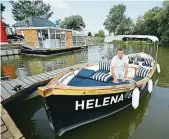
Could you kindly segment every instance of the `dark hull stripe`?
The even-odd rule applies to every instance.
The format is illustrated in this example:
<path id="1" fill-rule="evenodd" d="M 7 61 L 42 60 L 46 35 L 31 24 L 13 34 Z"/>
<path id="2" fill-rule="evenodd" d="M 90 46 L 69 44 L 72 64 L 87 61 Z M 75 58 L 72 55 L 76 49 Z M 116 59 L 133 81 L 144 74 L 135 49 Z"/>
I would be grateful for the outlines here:
<path id="1" fill-rule="evenodd" d="M 73 129 L 86 124 L 90 123 L 95 121 L 106 117 L 116 113 L 126 108 L 131 105 L 131 103 L 125 106 L 124 107 L 112 112 L 112 113 L 107 114 L 93 119 L 89 120 L 79 123 L 72 125 L 71 125 L 67 127 L 62 128 L 57 132 L 55 133 L 58 134 L 60 136 L 65 132 Z"/>

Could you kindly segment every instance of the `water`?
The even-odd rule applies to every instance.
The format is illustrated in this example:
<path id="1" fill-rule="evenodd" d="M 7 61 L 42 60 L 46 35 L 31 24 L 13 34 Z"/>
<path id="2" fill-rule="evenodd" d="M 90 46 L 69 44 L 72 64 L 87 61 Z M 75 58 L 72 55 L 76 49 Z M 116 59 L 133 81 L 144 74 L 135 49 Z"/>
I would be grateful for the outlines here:
<path id="1" fill-rule="evenodd" d="M 56 136 L 50 127 L 48 121 L 43 105 L 42 98 L 38 97 L 32 99 L 28 99 L 19 106 L 9 111 L 12 117 L 21 131 L 27 139 L 91 139 L 129 139 L 127 138 L 136 139 L 168 139 L 169 137 L 169 71 L 169 47 L 160 47 L 159 52 L 159 57 L 158 57 L 162 72 L 158 75 L 156 75 L 155 79 L 157 84 L 154 88 L 153 93 L 143 97 L 141 100 L 139 107 L 135 110 L 131 107 L 128 108 L 118 113 L 103 119 L 80 127 L 67 132 L 60 137 Z M 97 62 L 102 59 L 109 59 L 113 56 L 112 53 L 116 50 L 111 46 L 106 46 L 93 46 L 86 50 L 72 53 L 64 55 L 54 56 L 40 58 L 38 57 L 20 56 L 16 59 L 6 60 L 2 59 L 2 71 L 3 75 L 12 75 L 11 78 L 22 77 L 28 75 L 34 75 L 39 73 L 48 71 L 62 67 L 68 66 L 80 63 L 93 63 Z M 149 46 L 131 46 L 129 47 L 125 47 L 126 51 L 131 52 L 136 52 L 143 51 L 151 53 L 155 50 L 147 47 Z M 14 67 L 7 70 L 3 67 Z"/>

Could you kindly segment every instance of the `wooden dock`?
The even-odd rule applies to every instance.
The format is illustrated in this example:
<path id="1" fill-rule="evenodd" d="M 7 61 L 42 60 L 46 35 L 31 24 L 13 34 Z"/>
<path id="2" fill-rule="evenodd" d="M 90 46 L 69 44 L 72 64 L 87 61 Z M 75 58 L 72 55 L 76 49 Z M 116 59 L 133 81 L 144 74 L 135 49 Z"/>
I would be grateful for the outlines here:
<path id="1" fill-rule="evenodd" d="M 1 108 L 1 139 L 25 139 L 22 134 L 13 121 L 6 110 L 4 109 L 2 105 L 0 106 Z"/>
<path id="2" fill-rule="evenodd" d="M 48 72 L 39 74 L 38 75 L 30 76 L 24 78 L 20 78 L 8 81 L 2 81 L 1 84 L 1 93 L 0 100 L 2 105 L 7 103 L 11 101 L 12 100 L 16 100 L 14 99 L 20 96 L 26 96 L 30 94 L 32 92 L 36 90 L 40 86 L 42 86 L 48 83 L 53 77 L 61 72 L 70 70 L 71 69 L 77 68 L 77 67 L 81 68 L 87 65 L 85 62 L 84 64 L 80 64 L 64 68 Z"/>
<path id="3" fill-rule="evenodd" d="M 1 51 L 0 55 L 3 56 L 17 55 L 21 54 L 21 53 L 20 49 L 10 49 L 8 50 L 1 50 Z"/>

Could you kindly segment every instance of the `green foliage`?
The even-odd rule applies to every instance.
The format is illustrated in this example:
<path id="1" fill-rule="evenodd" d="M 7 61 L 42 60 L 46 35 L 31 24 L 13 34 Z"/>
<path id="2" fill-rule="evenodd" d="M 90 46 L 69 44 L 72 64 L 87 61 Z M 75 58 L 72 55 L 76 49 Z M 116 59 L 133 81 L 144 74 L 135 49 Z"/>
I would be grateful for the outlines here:
<path id="1" fill-rule="evenodd" d="M 98 33 L 94 33 L 96 34 L 93 36 L 97 37 L 98 35 Z"/>
<path id="2" fill-rule="evenodd" d="M 121 22 L 117 27 L 116 29 L 116 33 L 119 35 L 123 35 L 123 34 L 127 35 L 132 34 L 132 33 L 134 29 L 134 25 L 131 19 L 132 18 L 127 17 L 129 18 L 124 18 Z"/>
<path id="3" fill-rule="evenodd" d="M 109 34 L 113 32 L 114 34 L 121 35 L 133 34 L 140 35 L 151 35 L 156 36 L 160 39 L 160 43 L 163 45 L 168 45 L 169 43 L 169 1 L 163 1 L 162 7 L 155 7 L 146 12 L 145 12 L 144 16 L 139 16 L 137 19 L 135 25 L 133 22 L 131 19 L 131 18 L 125 16 L 126 6 L 122 4 L 116 5 L 110 9 L 109 13 L 104 23 L 105 29 L 109 31 Z M 95 35 L 98 36 L 98 33 Z"/>
<path id="4" fill-rule="evenodd" d="M 2 13 L 4 12 L 6 7 L 1 3 L 1 18 L 3 19 Z"/>
<path id="5" fill-rule="evenodd" d="M 138 18 L 135 28 L 134 32 L 135 34 L 148 35 L 153 35 L 159 37 L 160 37 L 160 35 L 158 31 L 158 28 L 159 24 L 156 16 L 161 10 L 162 9 L 158 7 L 154 7 L 154 8 L 146 12 L 143 17 L 139 18 Z"/>
<path id="6" fill-rule="evenodd" d="M 144 16 L 140 17 L 137 19 L 133 34 L 148 35 L 152 35 L 156 36 L 160 39 L 160 43 L 163 45 L 168 45 L 169 41 L 169 1 L 164 1 L 163 3 L 163 7 L 155 7 L 145 13 Z"/>
<path id="7" fill-rule="evenodd" d="M 134 24 L 133 23 L 131 19 L 131 18 L 125 16 L 126 6 L 122 4 L 118 4 L 120 5 L 116 5 L 110 9 L 109 14 L 108 14 L 106 19 L 104 23 L 105 29 L 109 31 L 109 34 L 113 33 L 116 34 L 120 35 L 127 34 L 131 34 L 133 31 Z"/>
<path id="8" fill-rule="evenodd" d="M 104 38 L 99 37 L 95 37 L 89 36 L 87 38 L 89 44 L 95 44 L 104 43 Z"/>
<path id="9" fill-rule="evenodd" d="M 19 21 L 24 19 L 30 16 L 34 16 L 41 17 L 47 19 L 48 19 L 52 16 L 53 12 L 51 12 L 51 6 L 48 4 L 44 4 L 42 0 L 23 0 L 13 1 L 11 0 L 10 2 L 12 5 L 12 13 L 15 21 Z"/>
<path id="10" fill-rule="evenodd" d="M 88 32 L 88 36 L 92 36 L 91 32 Z"/>
<path id="11" fill-rule="evenodd" d="M 79 15 L 73 15 L 68 17 L 67 17 L 62 21 L 60 26 L 62 27 L 60 28 L 63 28 L 77 30 L 81 31 L 83 27 L 84 28 L 85 28 L 85 24 L 82 17 Z"/>
<path id="12" fill-rule="evenodd" d="M 97 34 L 97 36 L 102 38 L 106 35 L 105 34 L 103 30 L 99 30 Z"/>
<path id="13" fill-rule="evenodd" d="M 113 33 L 111 32 L 115 33 L 116 29 L 116 28 L 121 22 L 125 17 L 124 14 L 126 10 L 126 6 L 122 4 L 118 4 L 120 5 L 116 5 L 111 8 L 108 15 L 107 16 L 107 17 L 103 25 L 106 27 L 104 28 L 110 32 L 108 33 Z"/>

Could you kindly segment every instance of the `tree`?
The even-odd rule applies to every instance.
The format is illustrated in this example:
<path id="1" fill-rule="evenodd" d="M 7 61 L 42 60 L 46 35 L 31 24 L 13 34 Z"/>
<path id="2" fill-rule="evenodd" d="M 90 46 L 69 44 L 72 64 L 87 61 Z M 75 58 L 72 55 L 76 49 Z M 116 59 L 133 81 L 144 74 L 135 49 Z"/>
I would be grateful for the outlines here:
<path id="1" fill-rule="evenodd" d="M 61 28 L 63 28 L 77 30 L 81 31 L 83 27 L 84 28 L 85 28 L 85 24 L 82 17 L 79 15 L 71 15 L 73 16 L 66 17 L 61 23 Z"/>
<path id="2" fill-rule="evenodd" d="M 92 36 L 91 32 L 88 32 L 88 36 Z"/>
<path id="3" fill-rule="evenodd" d="M 134 29 L 134 33 L 132 34 L 148 35 L 152 35 L 156 36 L 160 39 L 160 43 L 163 45 L 168 45 L 169 43 L 169 10 L 169 1 L 164 1 L 162 5 L 164 6 L 160 7 L 155 7 L 146 12 L 145 12 L 144 16 L 140 17 L 139 16 L 137 20 Z"/>
<path id="4" fill-rule="evenodd" d="M 41 17 L 47 19 L 48 19 L 52 16 L 53 12 L 51 10 L 51 6 L 48 4 L 44 4 L 42 0 L 25 0 L 13 1 L 11 0 L 10 2 L 12 5 L 12 13 L 15 21 L 19 21 L 24 19 L 30 16 L 34 16 Z"/>
<path id="5" fill-rule="evenodd" d="M 4 19 L 2 15 L 3 11 L 4 12 L 6 7 L 1 3 L 1 18 Z"/>
<path id="6" fill-rule="evenodd" d="M 169 1 L 164 1 L 162 5 L 163 5 L 163 8 L 159 14 L 157 15 L 159 19 L 159 26 L 160 24 L 158 31 L 161 35 L 160 39 L 160 43 L 164 45 L 168 45 L 169 43 Z"/>
<path id="7" fill-rule="evenodd" d="M 128 35 L 133 33 L 134 28 L 134 24 L 131 19 L 132 18 L 127 17 L 129 18 L 124 18 L 121 22 L 116 28 L 116 34 L 121 35 Z"/>
<path id="8" fill-rule="evenodd" d="M 97 36 L 103 38 L 105 35 L 103 30 L 99 30 L 97 34 Z"/>
<path id="9" fill-rule="evenodd" d="M 142 35 L 146 35 L 147 34 L 147 30 L 145 26 L 146 26 L 145 23 L 144 16 L 138 16 L 137 21 L 136 19 L 136 24 L 135 25 L 133 34 Z"/>
<path id="10" fill-rule="evenodd" d="M 98 37 L 98 33 L 94 33 L 96 34 L 93 36 Z"/>
<path id="11" fill-rule="evenodd" d="M 112 33 L 116 34 L 115 33 L 117 27 L 122 21 L 123 20 L 125 19 L 125 15 L 124 14 L 126 10 L 126 6 L 122 4 L 118 4 L 120 5 L 116 5 L 110 9 L 109 14 L 108 14 L 106 19 L 103 25 L 104 25 L 106 30 L 109 31 L 109 34 Z"/>

